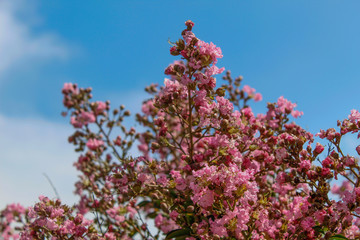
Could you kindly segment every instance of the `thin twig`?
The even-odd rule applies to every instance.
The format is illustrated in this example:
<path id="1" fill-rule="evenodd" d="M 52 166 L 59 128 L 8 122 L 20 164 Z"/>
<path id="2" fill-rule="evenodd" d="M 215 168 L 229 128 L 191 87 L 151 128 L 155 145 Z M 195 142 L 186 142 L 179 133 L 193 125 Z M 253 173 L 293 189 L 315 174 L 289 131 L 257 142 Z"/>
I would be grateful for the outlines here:
<path id="1" fill-rule="evenodd" d="M 139 210 L 136 210 L 139 216 L 139 218 L 142 224 L 146 226 L 146 230 L 148 234 L 148 236 L 153 237 L 151 238 L 156 239 L 154 237 L 148 228 L 146 223 L 144 222 L 140 213 Z"/>
<path id="2" fill-rule="evenodd" d="M 52 188 L 58 200 L 59 199 L 60 201 L 60 197 L 57 191 L 57 190 L 53 184 L 51 180 L 46 173 L 43 173 L 43 174 L 48 181 Z"/>
<path id="3" fill-rule="evenodd" d="M 101 226 L 102 222 L 101 224 L 100 221 L 98 211 L 96 206 L 95 208 L 95 216 L 97 221 L 98 227 L 103 237 L 104 235 L 102 228 L 102 224 Z M 95 197 L 93 193 L 92 194 L 93 200 L 95 203 Z"/>

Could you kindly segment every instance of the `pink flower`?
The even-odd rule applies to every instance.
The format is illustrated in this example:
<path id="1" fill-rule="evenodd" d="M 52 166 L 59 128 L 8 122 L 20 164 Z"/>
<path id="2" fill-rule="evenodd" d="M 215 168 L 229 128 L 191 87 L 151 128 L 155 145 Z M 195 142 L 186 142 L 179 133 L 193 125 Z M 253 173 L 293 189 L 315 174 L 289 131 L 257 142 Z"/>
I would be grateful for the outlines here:
<path id="1" fill-rule="evenodd" d="M 250 87 L 251 86 L 246 85 L 243 87 L 243 91 L 249 95 L 249 96 L 253 95 L 253 94 L 255 91 L 255 89 Z"/>
<path id="2" fill-rule="evenodd" d="M 176 53 L 178 54 L 176 46 L 174 46 L 170 48 L 170 54 L 172 54 L 172 55 Z"/>
<path id="3" fill-rule="evenodd" d="M 360 198 L 360 187 L 356 187 L 354 190 L 355 193 L 358 198 Z"/>
<path id="4" fill-rule="evenodd" d="M 330 175 L 328 174 L 332 174 L 331 173 L 330 169 L 325 167 L 326 168 L 322 168 L 321 175 L 324 176 L 324 177 Z"/>
<path id="5" fill-rule="evenodd" d="M 346 190 L 346 191 L 343 192 L 343 195 L 342 200 L 347 204 L 351 204 L 355 202 L 356 200 L 356 192 L 351 192 Z"/>
<path id="6" fill-rule="evenodd" d="M 114 139 L 114 144 L 118 146 L 121 146 L 122 145 L 122 141 L 121 136 L 117 136 L 115 140 Z"/>
<path id="7" fill-rule="evenodd" d="M 141 173 L 139 174 L 137 179 L 143 183 L 150 179 L 151 179 L 151 176 L 149 174 L 143 173 Z"/>
<path id="8" fill-rule="evenodd" d="M 158 227 L 160 227 L 164 219 L 164 217 L 160 214 L 158 214 L 155 219 L 155 225 Z"/>
<path id="9" fill-rule="evenodd" d="M 356 147 L 356 152 L 357 150 L 358 155 L 360 155 L 360 145 Z"/>
<path id="10" fill-rule="evenodd" d="M 261 101 L 262 99 L 262 95 L 260 93 L 256 93 L 254 97 L 254 100 L 257 101 Z"/>
<path id="11" fill-rule="evenodd" d="M 324 146 L 319 143 L 316 143 L 316 146 L 314 152 L 317 154 L 321 154 L 319 153 L 323 152 L 324 148 Z"/>
<path id="12" fill-rule="evenodd" d="M 345 182 L 344 180 L 341 186 L 339 186 L 336 184 L 333 185 L 331 189 L 331 193 L 336 194 L 342 196 L 343 196 L 344 192 L 347 191 L 352 191 L 353 188 L 351 183 L 350 182 L 346 180 Z"/>
<path id="13" fill-rule="evenodd" d="M 125 221 L 125 217 L 122 215 L 120 215 L 120 207 L 118 206 L 119 207 L 114 207 L 110 209 L 109 209 L 105 212 L 118 223 L 121 223 Z"/>
<path id="14" fill-rule="evenodd" d="M 161 229 L 165 234 L 171 231 L 172 230 L 176 229 L 178 227 L 172 219 L 167 219 L 165 218 L 160 214 L 159 213 L 155 219 L 155 226 Z"/>
<path id="15" fill-rule="evenodd" d="M 116 238 L 115 234 L 111 232 L 107 232 L 105 235 L 105 239 L 108 240 L 116 240 Z"/>
<path id="16" fill-rule="evenodd" d="M 176 221 L 177 218 L 179 214 L 177 211 L 173 210 L 170 214 L 171 215 L 169 215 L 172 220 Z"/>
<path id="17" fill-rule="evenodd" d="M 166 75 L 170 75 L 175 74 L 174 67 L 174 65 L 172 64 L 170 65 L 166 68 L 164 72 Z"/>
<path id="18" fill-rule="evenodd" d="M 218 58 L 222 58 L 223 57 L 221 49 L 211 42 L 210 44 L 207 43 L 203 41 L 199 40 L 197 43 L 198 48 L 201 55 L 209 55 L 211 58 L 214 64 L 216 64 Z"/>
<path id="19" fill-rule="evenodd" d="M 285 148 L 281 148 L 277 150 L 276 151 L 276 158 L 281 161 L 287 157 L 288 155 L 288 153 Z"/>
<path id="20" fill-rule="evenodd" d="M 223 224 L 214 222 L 214 223 L 211 224 L 211 231 L 215 234 L 221 237 L 228 237 L 227 229 L 223 226 Z"/>
<path id="21" fill-rule="evenodd" d="M 77 85 L 72 83 L 64 83 L 64 88 L 63 86 L 62 92 L 65 94 L 70 94 L 68 93 L 77 94 L 78 92 Z"/>
<path id="22" fill-rule="evenodd" d="M 295 110 L 291 112 L 291 115 L 295 118 L 297 118 L 303 115 L 303 112 L 301 111 Z"/>
<path id="23" fill-rule="evenodd" d="M 56 218 L 62 216 L 64 212 L 64 210 L 60 208 L 58 209 L 55 208 L 54 210 L 53 208 L 50 216 L 52 218 Z"/>
<path id="24" fill-rule="evenodd" d="M 214 65 L 210 67 L 211 68 L 206 69 L 205 74 L 207 77 L 210 77 L 217 74 L 220 74 L 226 69 L 223 67 L 219 69 L 217 66 Z"/>
<path id="25" fill-rule="evenodd" d="M 357 123 L 356 122 L 360 121 L 360 114 L 358 110 L 353 110 L 355 109 L 351 110 L 351 114 L 348 116 L 349 120 L 353 123 Z"/>
<path id="26" fill-rule="evenodd" d="M 170 173 L 173 178 L 174 178 L 176 185 L 176 189 L 180 190 L 178 191 L 183 191 L 185 190 L 187 186 L 185 181 L 181 175 L 179 171 L 172 170 Z"/>
<path id="27" fill-rule="evenodd" d="M 211 190 L 207 189 L 203 195 L 200 199 L 198 203 L 201 207 L 206 208 L 212 206 L 212 205 L 214 201 L 214 192 Z"/>
<path id="28" fill-rule="evenodd" d="M 75 128 L 82 128 L 84 124 L 85 125 L 88 125 L 86 124 L 92 123 L 96 121 L 96 118 L 93 112 L 81 112 L 78 116 L 74 117 L 76 116 L 71 117 L 70 122 Z"/>
<path id="29" fill-rule="evenodd" d="M 313 226 L 315 225 L 315 222 L 312 217 L 308 217 L 304 219 L 301 223 L 302 228 L 306 231 L 311 231 Z"/>
<path id="30" fill-rule="evenodd" d="M 194 37 L 195 39 L 195 34 L 193 32 L 189 31 L 185 31 L 183 35 L 184 41 L 185 39 L 186 44 L 190 44 L 190 42 L 191 42 Z M 185 50 L 184 50 L 182 51 L 181 52 L 181 53 L 184 57 L 185 58 L 186 58 L 187 60 L 188 56 Z M 184 56 L 183 51 L 185 54 L 185 56 Z"/>
<path id="31" fill-rule="evenodd" d="M 76 117 L 71 117 L 70 119 L 70 123 L 76 128 L 82 128 L 83 127 L 83 123 L 77 120 Z"/>
<path id="32" fill-rule="evenodd" d="M 226 98 L 217 96 L 216 99 L 219 105 L 219 109 L 221 113 L 221 114 L 226 115 L 230 115 L 233 110 L 233 108 L 234 108 L 232 103 L 227 99 Z"/>
<path id="33" fill-rule="evenodd" d="M 344 162 L 345 166 L 354 166 L 355 164 L 355 158 L 350 156 L 346 156 L 342 159 L 344 159 Z"/>
<path id="34" fill-rule="evenodd" d="M 57 227 L 59 227 L 53 219 L 47 219 L 45 224 L 44 226 L 50 230 L 55 230 L 59 228 Z"/>
<path id="35" fill-rule="evenodd" d="M 78 118 L 79 121 L 86 125 L 86 124 L 95 122 L 96 119 L 93 112 L 81 112 Z"/>
<path id="36" fill-rule="evenodd" d="M 104 145 L 104 142 L 102 140 L 94 139 L 89 139 L 87 143 L 86 142 L 86 146 L 90 149 L 94 151 L 98 149 L 99 148 Z"/>
<path id="37" fill-rule="evenodd" d="M 169 180 L 167 178 L 165 174 L 159 174 L 159 176 L 156 180 L 156 182 L 160 185 L 164 187 L 167 186 Z"/>
<path id="38" fill-rule="evenodd" d="M 324 219 L 324 218 L 327 214 L 325 210 L 318 210 L 314 215 L 316 219 L 320 224 L 323 223 Z"/>
<path id="39" fill-rule="evenodd" d="M 325 167 L 329 167 L 333 162 L 330 157 L 326 157 L 322 162 L 322 165 Z"/>
<path id="40" fill-rule="evenodd" d="M 66 220 L 62 226 L 60 230 L 61 233 L 64 234 L 74 234 L 74 230 L 76 227 L 75 223 L 73 221 L 67 220 Z"/>
<path id="41" fill-rule="evenodd" d="M 286 113 L 291 113 L 294 107 L 295 108 L 297 105 L 294 103 L 292 103 L 286 99 L 282 96 L 278 99 L 277 103 L 278 107 L 278 108 L 281 112 Z M 299 113 L 295 114 L 296 115 Z"/>
<path id="42" fill-rule="evenodd" d="M 106 103 L 101 101 L 97 101 L 96 103 L 96 107 L 95 114 L 97 115 L 102 114 L 107 107 Z"/>
<path id="43" fill-rule="evenodd" d="M 130 205 L 129 204 L 126 208 L 129 214 L 130 219 L 131 218 L 135 218 L 134 217 L 137 212 L 137 210 Z"/>
<path id="44" fill-rule="evenodd" d="M 142 112 L 149 116 L 150 115 L 154 112 L 155 109 L 153 99 L 151 99 L 143 103 L 142 108 Z"/>
<path id="45" fill-rule="evenodd" d="M 311 167 L 311 162 L 308 160 L 303 160 L 302 162 L 301 160 L 299 167 L 300 165 L 300 171 L 302 169 L 309 170 Z"/>
<path id="46" fill-rule="evenodd" d="M 181 82 L 183 85 L 187 85 L 191 83 L 192 83 L 192 81 L 187 75 L 183 75 L 181 78 Z"/>
<path id="47" fill-rule="evenodd" d="M 14 204 L 7 205 L 3 213 L 5 216 L 7 222 L 9 223 L 14 220 L 14 216 L 20 215 L 25 213 L 25 208 L 19 204 L 17 203 L 12 203 Z"/>

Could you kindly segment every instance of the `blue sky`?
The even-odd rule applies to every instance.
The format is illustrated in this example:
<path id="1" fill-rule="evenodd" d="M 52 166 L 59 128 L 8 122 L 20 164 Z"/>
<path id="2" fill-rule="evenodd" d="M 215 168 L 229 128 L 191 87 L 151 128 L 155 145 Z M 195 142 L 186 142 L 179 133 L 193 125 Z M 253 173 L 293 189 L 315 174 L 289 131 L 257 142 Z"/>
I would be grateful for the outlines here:
<path id="1" fill-rule="evenodd" d="M 304 112 L 304 116 L 297 122 L 307 129 L 315 133 L 321 128 L 336 127 L 336 120 L 345 118 L 352 109 L 359 109 L 360 49 L 360 1 L 309 0 L 287 1 L 272 0 L 182 1 L 131 0 L 113 1 L 80 1 L 0 0 L 0 131 L 0 142 L 3 150 L 0 156 L 0 207 L 11 201 L 19 201 L 26 204 L 33 203 L 38 194 L 54 195 L 42 173 L 48 174 L 65 200 L 71 203 L 72 185 L 76 178 L 76 173 L 71 166 L 76 157 L 66 139 L 71 132 L 68 121 L 60 116 L 62 109 L 60 90 L 64 82 L 75 82 L 84 87 L 93 86 L 95 99 L 100 100 L 110 99 L 113 105 L 126 104 L 133 112 L 138 109 L 142 100 L 147 97 L 141 89 L 153 82 L 162 84 L 164 78 L 163 69 L 176 58 L 169 55 L 168 39 L 175 42 L 184 28 L 184 22 L 189 19 L 195 22 L 194 32 L 201 40 L 213 42 L 222 49 L 224 56 L 217 65 L 232 71 L 233 76 L 242 75 L 245 83 L 253 87 L 263 95 L 264 101 L 252 105 L 256 112 L 263 112 L 267 102 L 274 102 L 281 95 L 298 104 L 298 109 Z M 348 150 L 360 143 L 352 138 L 347 140 Z"/>

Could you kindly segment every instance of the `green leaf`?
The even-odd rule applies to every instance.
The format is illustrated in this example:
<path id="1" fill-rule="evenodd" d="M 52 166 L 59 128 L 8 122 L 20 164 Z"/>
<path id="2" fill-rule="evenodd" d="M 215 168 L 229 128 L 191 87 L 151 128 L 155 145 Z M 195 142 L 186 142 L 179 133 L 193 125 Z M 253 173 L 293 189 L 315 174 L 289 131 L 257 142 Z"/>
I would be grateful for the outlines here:
<path id="1" fill-rule="evenodd" d="M 160 208 L 161 202 L 160 200 L 154 200 L 153 203 L 155 208 Z"/>
<path id="2" fill-rule="evenodd" d="M 312 228 L 317 232 L 324 234 L 325 234 L 325 232 L 322 228 L 321 226 L 316 226 Z"/>
<path id="3" fill-rule="evenodd" d="M 344 236 L 339 234 L 337 234 L 332 236 L 331 235 L 330 240 L 344 240 L 344 239 L 348 240 L 349 239 Z"/>
<path id="4" fill-rule="evenodd" d="M 190 213 L 186 213 L 185 217 L 188 224 L 190 225 L 195 222 L 194 214 Z"/>
<path id="5" fill-rule="evenodd" d="M 147 204 L 151 203 L 151 201 L 145 200 L 141 202 L 136 206 L 143 207 L 147 205 Z"/>
<path id="6" fill-rule="evenodd" d="M 157 212 L 151 212 L 153 213 L 149 213 L 146 217 L 148 218 L 152 218 L 152 219 L 156 217 L 158 214 Z"/>
<path id="7" fill-rule="evenodd" d="M 175 205 L 172 205 L 170 209 L 171 211 L 175 210 L 178 206 L 178 204 L 173 204 Z"/>
<path id="8" fill-rule="evenodd" d="M 191 232 L 189 228 L 185 229 L 177 229 L 169 232 L 166 237 L 165 240 L 168 240 L 174 238 L 177 240 L 185 239 L 185 238 L 190 236 L 190 232 Z"/>
<path id="9" fill-rule="evenodd" d="M 170 190 L 170 193 L 173 198 L 177 198 L 178 197 L 177 193 L 173 190 Z"/>

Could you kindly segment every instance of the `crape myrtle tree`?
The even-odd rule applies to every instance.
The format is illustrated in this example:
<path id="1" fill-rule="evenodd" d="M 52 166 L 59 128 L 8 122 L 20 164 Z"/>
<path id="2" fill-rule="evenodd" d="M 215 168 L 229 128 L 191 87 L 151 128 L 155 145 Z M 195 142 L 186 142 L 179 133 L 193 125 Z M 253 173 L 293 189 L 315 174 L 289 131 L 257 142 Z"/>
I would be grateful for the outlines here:
<path id="1" fill-rule="evenodd" d="M 215 76 L 225 70 L 216 66 L 218 58 L 222 58 L 221 49 L 196 37 L 192 31 L 194 23 L 188 20 L 181 39 L 171 45 L 170 54 L 179 58 L 165 69 L 166 78 L 163 86 L 151 85 L 145 89 L 153 97 L 143 102 L 142 113 L 136 115 L 136 120 L 145 130 L 141 132 L 123 125 L 123 120 L 131 114 L 122 106 L 111 111 L 110 102 L 92 101 L 92 88 L 79 88 L 76 84 L 66 83 L 63 89 L 64 103 L 75 131 L 68 139 L 80 156 L 74 165 L 80 172 L 75 192 L 80 201 L 73 207 L 66 206 L 58 199 L 52 199 L 42 196 L 33 207 L 25 208 L 18 204 L 10 204 L 1 213 L 0 231 L 3 239 L 181 239 L 360 239 L 360 167 L 357 157 L 347 155 L 340 147 L 343 135 L 360 132 L 360 113 L 353 109 L 348 118 L 337 123 L 338 129 L 322 130 L 315 135 L 330 144 L 326 147 L 314 140 L 314 135 L 292 121 L 303 114 L 295 109 L 296 105 L 281 97 L 274 103 L 267 103 L 267 113 L 255 115 L 248 104 L 253 100 L 258 101 L 262 99 L 261 95 L 248 85 L 242 86 L 242 77 L 232 78 L 229 71 L 225 73 L 221 87 L 216 88 Z M 129 151 L 136 142 L 142 155 L 135 158 L 129 155 Z M 341 187 L 331 184 L 333 179 L 344 179 Z M 148 227 L 153 220 L 155 227 Z M 356 149 L 360 155 L 360 145 Z"/>

